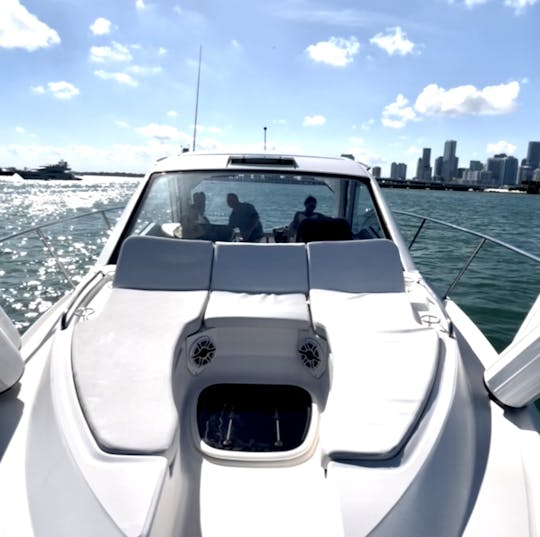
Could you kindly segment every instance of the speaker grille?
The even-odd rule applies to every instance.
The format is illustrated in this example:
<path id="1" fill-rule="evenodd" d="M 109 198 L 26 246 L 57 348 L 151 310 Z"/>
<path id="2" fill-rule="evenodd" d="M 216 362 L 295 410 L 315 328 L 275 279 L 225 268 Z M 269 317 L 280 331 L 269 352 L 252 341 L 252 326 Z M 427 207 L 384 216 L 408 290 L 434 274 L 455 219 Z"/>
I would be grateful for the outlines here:
<path id="1" fill-rule="evenodd" d="M 320 365 L 321 361 L 321 350 L 318 342 L 313 339 L 309 338 L 304 340 L 298 349 L 298 354 L 301 360 L 306 367 L 310 369 L 315 369 Z"/>
<path id="2" fill-rule="evenodd" d="M 194 342 L 191 347 L 191 354 L 190 354 L 192 362 L 199 367 L 203 367 L 207 365 L 211 362 L 215 355 L 216 348 L 212 340 L 207 336 L 203 336 Z"/>

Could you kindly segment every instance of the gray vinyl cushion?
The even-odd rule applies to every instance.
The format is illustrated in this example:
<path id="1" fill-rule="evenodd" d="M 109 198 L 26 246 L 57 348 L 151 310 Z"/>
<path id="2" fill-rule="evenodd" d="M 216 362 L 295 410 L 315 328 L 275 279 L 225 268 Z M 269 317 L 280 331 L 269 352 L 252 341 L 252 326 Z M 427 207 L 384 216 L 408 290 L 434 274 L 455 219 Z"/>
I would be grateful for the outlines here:
<path id="1" fill-rule="evenodd" d="M 209 289 L 210 275 L 212 268 L 213 246 L 210 241 L 185 240 L 142 236 L 131 236 L 124 241 L 119 255 L 114 282 L 114 286 L 120 288 L 155 290 L 194 290 Z"/>
<path id="2" fill-rule="evenodd" d="M 273 244 L 237 243 L 216 243 L 211 290 L 253 293 L 307 293 L 308 289 L 307 264 L 307 256 L 304 244 Z"/>
<path id="3" fill-rule="evenodd" d="M 394 243 L 386 239 L 372 239 L 366 240 L 326 242 L 316 242 L 307 244 L 310 289 L 324 289 L 356 293 L 370 293 L 403 292 L 405 288 L 402 267 L 398 249 Z"/>

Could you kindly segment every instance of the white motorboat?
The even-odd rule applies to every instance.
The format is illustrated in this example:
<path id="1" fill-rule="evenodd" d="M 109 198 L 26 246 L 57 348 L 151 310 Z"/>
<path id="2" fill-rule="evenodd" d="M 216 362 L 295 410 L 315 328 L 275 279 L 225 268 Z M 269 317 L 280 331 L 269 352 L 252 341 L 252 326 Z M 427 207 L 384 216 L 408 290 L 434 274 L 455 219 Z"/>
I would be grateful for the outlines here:
<path id="1" fill-rule="evenodd" d="M 419 273 L 378 186 L 364 166 L 349 159 L 265 155 L 213 155 L 186 153 L 157 162 L 131 199 L 90 274 L 21 336 L 3 312 L 0 326 L 0 535 L 19 537 L 216 536 L 529 536 L 540 535 L 540 416 L 533 403 L 540 395 L 540 300 L 535 303 L 509 347 L 499 354 L 472 321 L 450 298 L 437 296 Z M 317 197 L 319 217 L 301 212 L 294 242 L 287 226 L 294 216 L 284 210 L 292 200 L 299 210 L 308 193 Z"/>

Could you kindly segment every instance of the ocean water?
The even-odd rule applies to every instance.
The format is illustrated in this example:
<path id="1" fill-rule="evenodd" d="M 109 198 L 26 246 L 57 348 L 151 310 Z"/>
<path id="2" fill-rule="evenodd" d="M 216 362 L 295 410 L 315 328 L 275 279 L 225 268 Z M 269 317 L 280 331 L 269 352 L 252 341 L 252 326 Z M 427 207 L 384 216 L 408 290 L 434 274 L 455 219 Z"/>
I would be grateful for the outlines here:
<path id="1" fill-rule="evenodd" d="M 517 194 L 385 189 L 383 193 L 392 209 L 429 216 L 486 234 L 540 257 L 540 196 Z M 480 326 L 499 351 L 507 345 L 540 291 L 540 265 L 502 249 L 485 244 L 459 285 L 450 294 Z M 85 177 L 81 182 L 52 182 L 28 181 L 0 178 L 0 238 L 43 223 L 95 210 L 125 205 L 138 182 L 128 178 Z M 47 247 L 36 233 L 0 244 L 0 304 L 21 330 L 25 329 L 44 311 L 70 288 L 54 260 L 47 255 Z M 435 289 L 443 294 L 479 242 L 479 238 L 454 232 L 433 223 L 427 223 L 410 251 L 417 266 Z M 79 280 L 94 262 L 109 233 L 106 219 L 99 213 L 94 217 L 65 222 L 45 229 L 45 238 L 75 282 Z M 420 221 L 396 213 L 396 218 L 407 241 L 412 238 Z M 119 215 L 121 210 L 112 210 L 106 214 L 112 224 Z M 263 192 L 259 203 L 264 206 L 265 196 Z M 285 208 L 292 215 L 297 207 Z M 248 199 L 258 206 L 257 199 Z"/>

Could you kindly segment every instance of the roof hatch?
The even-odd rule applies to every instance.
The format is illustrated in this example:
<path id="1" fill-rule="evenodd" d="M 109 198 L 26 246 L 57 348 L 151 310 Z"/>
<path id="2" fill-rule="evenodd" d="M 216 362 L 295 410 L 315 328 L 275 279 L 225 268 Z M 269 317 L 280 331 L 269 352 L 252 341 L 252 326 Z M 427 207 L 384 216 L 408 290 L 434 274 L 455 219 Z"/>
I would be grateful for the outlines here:
<path id="1" fill-rule="evenodd" d="M 277 166 L 298 168 L 295 158 L 290 157 L 258 155 L 253 156 L 239 155 L 234 156 L 230 156 L 228 160 L 228 166 L 242 165 L 253 166 Z"/>

